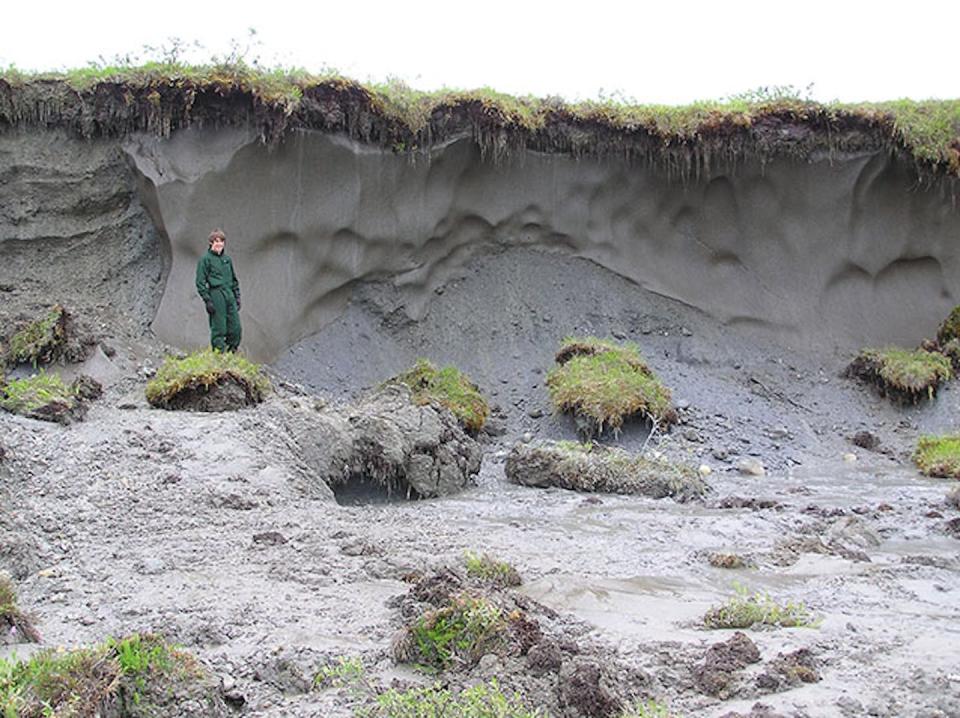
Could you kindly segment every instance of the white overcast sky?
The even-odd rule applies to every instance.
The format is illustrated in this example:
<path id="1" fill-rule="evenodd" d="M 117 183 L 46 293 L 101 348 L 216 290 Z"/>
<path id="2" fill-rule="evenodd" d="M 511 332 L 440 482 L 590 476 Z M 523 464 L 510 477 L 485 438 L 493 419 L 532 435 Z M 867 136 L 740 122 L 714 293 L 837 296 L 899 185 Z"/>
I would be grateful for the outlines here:
<path id="1" fill-rule="evenodd" d="M 592 0 L 536 2 L 494 0 L 459 3 L 454 0 L 296 2 L 217 2 L 170 0 L 156 2 L 7 0 L 0 16 L 0 64 L 32 71 L 76 67 L 169 43 L 170 37 L 203 44 L 200 61 L 227 51 L 231 39 L 245 40 L 252 27 L 260 44 L 251 51 L 267 64 L 297 65 L 315 71 L 328 66 L 360 81 L 381 81 L 393 75 L 420 89 L 490 87 L 509 94 L 559 95 L 573 101 L 616 92 L 643 103 L 683 104 L 698 99 L 717 99 L 763 86 L 790 85 L 803 89 L 812 83 L 813 99 L 847 101 L 960 97 L 960 2 L 956 0 L 916 0 L 894 3 L 835 0 L 745 1 L 730 0 L 657 2 Z"/>

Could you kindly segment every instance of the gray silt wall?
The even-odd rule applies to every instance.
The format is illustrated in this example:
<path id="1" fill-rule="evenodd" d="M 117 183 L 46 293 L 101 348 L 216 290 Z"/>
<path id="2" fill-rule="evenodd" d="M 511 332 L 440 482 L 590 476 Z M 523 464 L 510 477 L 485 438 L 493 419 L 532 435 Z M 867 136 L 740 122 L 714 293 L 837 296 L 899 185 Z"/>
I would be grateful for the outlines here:
<path id="1" fill-rule="evenodd" d="M 5 310 L 59 302 L 82 311 L 107 307 L 145 329 L 153 319 L 163 289 L 164 246 L 141 202 L 136 187 L 137 176 L 118 142 L 108 140 L 76 141 L 57 131 L 0 133 L 0 284 L 4 289 L 0 302 L 6 297 Z"/>
<path id="2" fill-rule="evenodd" d="M 389 277 L 403 290 L 407 314 L 418 319 L 437 289 L 483 246 L 544 246 L 585 257 L 654 291 L 701 309 L 722 324 L 775 338 L 789 345 L 829 348 L 889 343 L 914 344 L 932 332 L 955 303 L 960 216 L 942 193 L 917 190 L 910 169 L 884 152 L 801 163 L 786 160 L 743 166 L 685 186 L 650 169 L 615 161 L 580 160 L 531 152 L 498 165 L 481 161 L 476 147 L 466 139 L 440 147 L 418 162 L 333 135 L 307 131 L 294 133 L 272 152 L 242 130 L 186 130 L 165 141 L 149 137 L 127 138 L 123 147 L 135 171 L 126 188 L 139 194 L 121 205 L 148 209 L 154 223 L 143 234 L 163 247 L 143 250 L 159 268 L 163 249 L 173 258 L 152 327 L 160 338 L 187 349 L 206 344 L 206 316 L 194 289 L 194 267 L 212 227 L 225 228 L 243 289 L 244 347 L 257 359 L 268 360 L 338 316 L 356 281 Z M 99 154 L 113 154 L 116 145 L 61 140 L 76 163 L 89 165 L 84 182 L 98 187 Z M 84 275 L 97 278 L 97 261 L 87 266 L 87 256 L 102 252 L 93 235 L 71 233 Z M 73 175 L 49 182 L 53 198 L 74 184 Z M 8 232 L 19 225 L 3 216 L 3 253 L 10 256 Z M 22 237 L 48 243 L 54 228 Z M 8 134 L 0 147 L 7 148 L 17 139 Z M 43 198 L 45 191 L 32 185 L 29 191 Z M 128 271 L 132 282 L 144 275 Z"/>

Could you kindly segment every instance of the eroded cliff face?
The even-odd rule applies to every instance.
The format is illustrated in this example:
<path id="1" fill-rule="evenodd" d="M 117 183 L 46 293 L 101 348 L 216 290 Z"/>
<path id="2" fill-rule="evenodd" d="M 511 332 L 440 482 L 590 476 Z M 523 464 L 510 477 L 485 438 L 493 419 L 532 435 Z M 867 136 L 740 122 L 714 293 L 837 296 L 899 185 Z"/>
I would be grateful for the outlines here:
<path id="1" fill-rule="evenodd" d="M 224 227 L 243 289 L 244 346 L 257 359 L 268 360 L 338 316 L 357 281 L 389 278 L 402 289 L 407 314 L 419 318 L 440 287 L 475 253 L 491 245 L 544 247 L 587 258 L 651 290 L 699 308 L 724 325 L 767 335 L 789 345 L 844 348 L 892 342 L 912 345 L 931 333 L 954 304 L 960 258 L 960 215 L 941 192 L 916 189 L 911 169 L 885 152 L 822 159 L 806 163 L 785 160 L 747 165 L 684 184 L 652 169 L 615 161 L 587 160 L 528 152 L 500 163 L 483 162 L 473 142 L 451 141 L 418 161 L 326 133 L 298 130 L 272 151 L 242 130 L 188 130 L 167 139 L 127 138 L 124 147 L 138 175 L 141 201 L 149 208 L 159 235 L 171 248 L 172 263 L 153 326 L 160 338 L 185 349 L 206 343 L 206 318 L 194 288 L 194 267 L 212 227 Z"/>

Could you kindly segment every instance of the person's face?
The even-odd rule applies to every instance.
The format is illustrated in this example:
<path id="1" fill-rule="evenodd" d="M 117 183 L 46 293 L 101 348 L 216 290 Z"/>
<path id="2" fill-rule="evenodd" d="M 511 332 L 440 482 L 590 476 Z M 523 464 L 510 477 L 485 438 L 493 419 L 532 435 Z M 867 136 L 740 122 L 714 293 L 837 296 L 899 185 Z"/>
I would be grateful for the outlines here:
<path id="1" fill-rule="evenodd" d="M 225 240 L 221 238 L 215 238 L 211 245 L 211 249 L 214 253 L 218 255 L 222 253 L 225 245 Z"/>

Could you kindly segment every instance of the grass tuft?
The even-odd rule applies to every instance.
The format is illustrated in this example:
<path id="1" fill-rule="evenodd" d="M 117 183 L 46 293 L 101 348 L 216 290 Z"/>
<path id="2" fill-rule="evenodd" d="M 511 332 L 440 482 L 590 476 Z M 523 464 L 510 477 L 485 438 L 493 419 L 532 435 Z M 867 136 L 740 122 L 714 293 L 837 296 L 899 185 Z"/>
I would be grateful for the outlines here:
<path id="1" fill-rule="evenodd" d="M 432 404 L 441 406 L 450 410 L 467 430 L 476 433 L 482 428 L 490 412 L 489 405 L 477 387 L 457 368 L 450 366 L 439 369 L 426 359 L 420 358 L 412 368 L 396 377 L 396 380 L 405 384 L 411 389 L 414 401 L 421 405 Z"/>
<path id="2" fill-rule="evenodd" d="M 391 689 L 376 697 L 374 710 L 371 715 L 376 718 L 436 718 L 442 716 L 453 718 L 547 718 L 541 710 L 532 710 L 526 707 L 518 693 L 506 694 L 495 678 L 488 682 L 474 685 L 456 694 L 438 685 L 404 690 Z"/>
<path id="3" fill-rule="evenodd" d="M 8 350 L 8 363 L 31 363 L 35 368 L 38 364 L 54 362 L 62 354 L 64 343 L 67 337 L 66 326 L 68 315 L 66 311 L 61 305 L 57 304 L 48 311 L 45 315 L 22 328 L 10 338 Z"/>
<path id="4" fill-rule="evenodd" d="M 261 367 L 237 353 L 222 352 L 206 349 L 181 358 L 168 357 L 146 388 L 146 398 L 151 405 L 161 408 L 173 408 L 177 398 L 188 392 L 206 393 L 216 385 L 230 381 L 234 382 L 244 389 L 249 403 L 260 403 L 270 390 L 270 382 L 263 373 Z"/>
<path id="5" fill-rule="evenodd" d="M 456 666 L 472 666 L 484 655 L 493 651 L 502 645 L 508 624 L 502 610 L 484 598 L 463 594 L 451 598 L 445 606 L 427 612 L 414 623 L 411 630 L 413 661 L 430 668 L 443 670 Z"/>
<path id="6" fill-rule="evenodd" d="M 709 609 L 703 619 L 705 626 L 712 629 L 739 628 L 749 628 L 755 625 L 765 625 L 783 627 L 819 627 L 819 619 L 814 618 L 802 603 L 789 602 L 783 605 L 777 603 L 768 594 L 759 592 L 751 595 L 746 587 L 739 584 L 734 584 L 735 595 L 726 603 L 721 606 Z"/>
<path id="7" fill-rule="evenodd" d="M 63 382 L 58 374 L 42 372 L 27 378 L 10 380 L 0 390 L 0 407 L 12 413 L 26 415 L 52 405 L 61 407 L 65 412 L 76 404 L 76 393 Z"/>
<path id="8" fill-rule="evenodd" d="M 583 422 L 583 433 L 588 436 L 599 435 L 606 428 L 618 431 L 626 418 L 640 415 L 656 423 L 672 423 L 677 419 L 671 403 L 671 393 L 657 378 L 643 360 L 636 345 L 632 343 L 622 345 L 593 337 L 565 339 L 556 355 L 557 366 L 549 372 L 546 381 L 551 400 L 557 412 L 570 412 Z"/>
<path id="9" fill-rule="evenodd" d="M 937 337 L 937 342 L 942 346 L 954 340 L 960 340 L 960 306 L 956 306 L 938 328 Z"/>
<path id="10" fill-rule="evenodd" d="M 915 404 L 922 400 L 934 398 L 941 383 L 951 378 L 953 374 L 950 358 L 940 353 L 927 351 L 923 349 L 911 350 L 896 348 L 874 349 L 863 349 L 848 367 L 845 374 L 876 385 L 881 394 L 903 404 Z"/>
<path id="11" fill-rule="evenodd" d="M 0 575 L 0 631 L 6 633 L 15 631 L 22 636 L 22 642 L 28 642 L 39 643 L 41 639 L 39 634 L 33 626 L 29 617 L 18 608 L 16 592 L 12 580 L 6 576 Z"/>
<path id="12" fill-rule="evenodd" d="M 467 550 L 464 554 L 467 575 L 485 581 L 501 586 L 518 586 L 522 583 L 520 575 L 514 567 L 509 563 L 495 560 L 487 554 L 479 555 Z"/>
<path id="13" fill-rule="evenodd" d="M 926 435 L 920 437 L 913 455 L 913 460 L 923 474 L 931 477 L 960 479 L 960 434 L 938 436 Z"/>
<path id="14" fill-rule="evenodd" d="M 164 695 L 173 689 L 165 680 L 190 681 L 202 676 L 195 659 L 173 647 L 154 635 L 135 635 L 119 640 L 110 640 L 97 646 L 66 651 L 41 651 L 26 661 L 0 659 L 0 709 L 4 718 L 37 718 L 48 716 L 76 717 L 101 714 L 106 706 L 122 706 L 118 715 L 134 715 L 121 709 L 132 704 L 138 707 L 137 715 L 155 715 L 143 698 L 146 693 L 160 685 L 160 693 Z"/>

